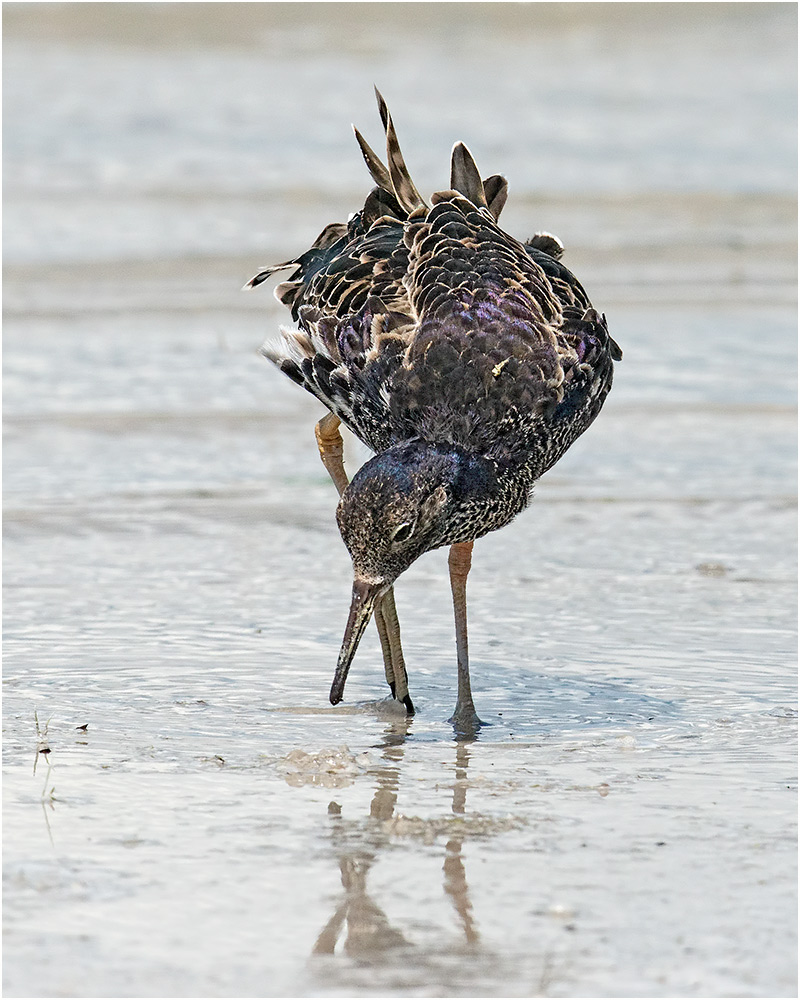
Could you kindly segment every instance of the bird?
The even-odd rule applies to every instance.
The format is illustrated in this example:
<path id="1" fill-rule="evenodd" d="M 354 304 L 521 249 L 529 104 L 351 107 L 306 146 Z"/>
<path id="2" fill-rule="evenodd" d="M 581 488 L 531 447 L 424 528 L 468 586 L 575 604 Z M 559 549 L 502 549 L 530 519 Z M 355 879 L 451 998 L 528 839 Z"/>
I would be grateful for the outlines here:
<path id="1" fill-rule="evenodd" d="M 351 604 L 330 693 L 330 704 L 339 704 L 355 652 L 372 616 L 376 619 L 390 694 L 414 715 L 394 596 L 394 583 L 422 554 L 446 545 L 454 609 L 458 692 L 451 723 L 457 734 L 475 735 L 483 724 L 474 705 L 469 668 L 466 585 L 475 540 L 510 523 L 529 504 L 535 483 L 595 420 L 611 388 L 614 364 L 623 354 L 575 275 L 561 262 L 563 243 L 546 231 L 518 241 L 497 223 L 508 194 L 508 180 L 498 173 L 482 179 L 472 154 L 461 141 L 452 147 L 449 188 L 434 192 L 426 202 L 411 179 L 386 102 L 375 88 L 387 148 L 385 164 L 353 125 L 354 134 L 374 186 L 348 222 L 327 224 L 309 249 L 293 259 L 260 270 L 244 287 L 250 290 L 281 270 L 293 272 L 275 287 L 275 298 L 289 309 L 293 323 L 265 343 L 260 352 L 289 378 L 320 400 L 328 410 L 314 428 L 320 456 L 340 495 L 335 519 L 354 566 Z M 342 424 L 374 453 L 349 480 L 343 464 Z"/>

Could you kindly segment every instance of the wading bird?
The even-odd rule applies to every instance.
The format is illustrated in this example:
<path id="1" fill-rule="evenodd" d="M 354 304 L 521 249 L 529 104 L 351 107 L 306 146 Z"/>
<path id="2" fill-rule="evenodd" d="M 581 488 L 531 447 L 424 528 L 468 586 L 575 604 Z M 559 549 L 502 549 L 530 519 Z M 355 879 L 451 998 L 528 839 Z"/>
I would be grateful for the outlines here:
<path id="1" fill-rule="evenodd" d="M 546 232 L 521 243 L 500 228 L 497 221 L 507 196 L 507 181 L 498 174 L 482 180 L 472 156 L 461 142 L 452 149 L 450 189 L 434 193 L 427 205 L 409 176 L 386 104 L 376 90 L 387 149 L 385 165 L 355 128 L 355 135 L 375 186 L 347 223 L 327 225 L 310 249 L 295 259 L 262 270 L 245 287 L 250 289 L 280 270 L 294 271 L 274 292 L 289 309 L 296 326 L 282 329 L 280 341 L 266 343 L 261 352 L 291 379 L 317 397 L 330 410 L 315 427 L 321 458 L 340 494 L 336 520 L 354 566 L 352 602 L 330 695 L 331 704 L 340 703 L 353 655 L 373 613 L 380 633 L 386 677 L 393 696 L 413 715 L 392 584 L 424 552 L 447 545 L 456 627 L 458 698 L 451 721 L 458 732 L 474 732 L 480 725 L 470 689 L 467 637 L 466 584 L 474 539 L 509 523 L 529 503 L 535 481 L 556 462 L 597 416 L 612 385 L 613 364 L 622 354 L 578 281 L 561 262 L 562 243 Z M 343 466 L 341 422 L 375 453 L 349 483 Z"/>

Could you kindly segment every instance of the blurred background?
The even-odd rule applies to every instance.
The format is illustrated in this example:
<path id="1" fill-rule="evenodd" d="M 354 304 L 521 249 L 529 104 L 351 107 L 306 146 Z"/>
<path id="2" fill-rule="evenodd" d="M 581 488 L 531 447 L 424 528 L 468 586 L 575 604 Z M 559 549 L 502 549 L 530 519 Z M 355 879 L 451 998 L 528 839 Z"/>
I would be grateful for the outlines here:
<path id="1" fill-rule="evenodd" d="M 10 995 L 116 995 L 121 980 L 145 995 L 318 995 L 324 981 L 345 995 L 403 994 L 414 968 L 418 989 L 502 995 L 794 995 L 794 853 L 783 795 L 795 765 L 791 737 L 795 653 L 797 9 L 793 3 L 3 3 L 6 861 L 6 987 Z M 246 295 L 239 288 L 263 266 L 302 253 L 323 227 L 359 208 L 371 184 L 349 125 L 382 148 L 373 84 L 386 96 L 414 182 L 423 194 L 448 186 L 451 145 L 466 141 L 484 174 L 504 173 L 511 189 L 501 222 L 517 238 L 550 230 L 625 353 L 602 417 L 541 483 L 531 512 L 477 546 L 469 602 L 477 705 L 494 723 L 471 750 L 471 773 L 505 784 L 482 801 L 484 815 L 517 811 L 523 829 L 537 808 L 514 788 L 560 787 L 547 801 L 546 864 L 528 885 L 524 834 L 472 841 L 476 919 L 495 956 L 442 967 L 451 941 L 418 872 L 437 832 L 382 854 L 384 906 L 400 908 L 415 959 L 368 978 L 354 964 L 318 973 L 305 963 L 340 879 L 326 859 L 328 791 L 287 789 L 277 762 L 291 749 L 347 744 L 354 753 L 351 806 L 375 775 L 358 755 L 385 737 L 385 721 L 356 707 L 383 695 L 377 638 L 368 636 L 347 685 L 354 716 L 328 711 L 325 698 L 347 610 L 351 570 L 333 520 L 335 499 L 312 438 L 322 408 L 256 355 L 259 344 L 289 318 L 264 286 Z M 455 693 L 451 617 L 443 552 L 413 566 L 397 593 L 419 717 L 381 773 L 395 794 L 403 776 L 436 814 L 441 746 Z M 644 868 L 631 879 L 626 831 L 642 820 L 640 777 L 648 761 L 617 756 L 615 739 L 642 740 L 675 783 L 648 845 L 695 826 L 689 854 L 642 853 Z M 585 848 L 601 821 L 575 790 L 612 781 L 605 770 L 567 777 L 566 753 L 584 740 L 611 741 L 605 760 L 629 775 L 602 844 L 573 872 L 559 846 L 576 837 Z M 35 710 L 48 720 L 62 800 L 43 816 L 30 782 Z M 532 740 L 541 786 L 502 747 Z M 693 738 L 695 769 L 677 778 L 682 738 Z M 655 902 L 630 893 L 650 883 L 680 890 Z M 279 902 L 255 913 L 251 888 Z M 367 454 L 349 441 L 351 469 Z M 65 933 L 80 912 L 82 937 Z"/>

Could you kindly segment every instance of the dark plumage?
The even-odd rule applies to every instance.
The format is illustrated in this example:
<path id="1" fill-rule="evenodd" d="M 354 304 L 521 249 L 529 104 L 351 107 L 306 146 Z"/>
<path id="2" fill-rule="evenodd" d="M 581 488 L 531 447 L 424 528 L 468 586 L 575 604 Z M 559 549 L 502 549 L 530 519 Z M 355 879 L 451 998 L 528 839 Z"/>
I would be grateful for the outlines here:
<path id="1" fill-rule="evenodd" d="M 356 130 L 363 156 L 376 186 L 347 224 L 330 224 L 302 256 L 257 274 L 248 285 L 252 288 L 277 271 L 292 268 L 292 275 L 275 289 L 277 298 L 289 308 L 296 327 L 282 329 L 282 341 L 265 345 L 262 352 L 287 375 L 322 401 L 333 415 L 317 427 L 321 454 L 343 494 L 336 517 L 353 560 L 355 575 L 352 607 L 330 701 L 339 702 L 354 651 L 374 609 L 381 633 L 387 677 L 394 693 L 412 712 L 390 585 L 424 551 L 451 544 L 451 579 L 456 607 L 460 695 L 453 720 L 461 731 L 479 725 L 469 691 L 464 590 L 472 540 L 506 524 L 528 504 L 534 481 L 553 465 L 598 414 L 611 387 L 613 363 L 622 355 L 579 282 L 560 261 L 563 247 L 554 236 L 540 233 L 523 244 L 496 224 L 507 195 L 507 182 L 497 174 L 484 180 L 464 144 L 454 146 L 449 190 L 434 193 L 427 206 L 409 177 L 385 102 L 377 95 L 387 140 L 387 167 Z M 347 487 L 336 443 L 339 420 L 376 453 Z"/>

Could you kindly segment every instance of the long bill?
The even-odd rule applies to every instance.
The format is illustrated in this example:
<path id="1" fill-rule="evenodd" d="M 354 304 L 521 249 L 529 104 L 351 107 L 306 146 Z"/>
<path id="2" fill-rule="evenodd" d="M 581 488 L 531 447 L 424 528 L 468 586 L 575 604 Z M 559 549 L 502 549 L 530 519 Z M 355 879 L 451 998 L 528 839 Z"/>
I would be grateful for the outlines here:
<path id="1" fill-rule="evenodd" d="M 387 585 L 381 582 L 366 581 L 356 577 L 353 586 L 351 606 L 337 665 L 330 693 L 330 701 L 334 706 L 341 701 L 349 669 L 359 643 L 368 625 L 377 601 Z"/>

